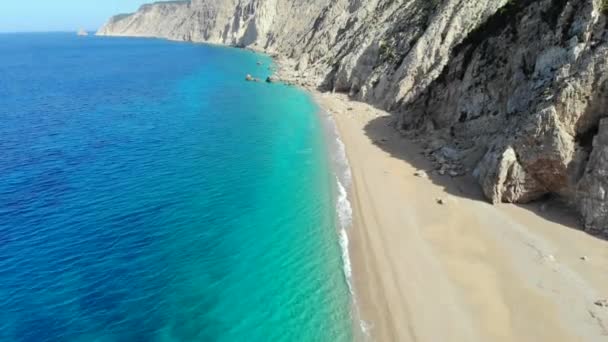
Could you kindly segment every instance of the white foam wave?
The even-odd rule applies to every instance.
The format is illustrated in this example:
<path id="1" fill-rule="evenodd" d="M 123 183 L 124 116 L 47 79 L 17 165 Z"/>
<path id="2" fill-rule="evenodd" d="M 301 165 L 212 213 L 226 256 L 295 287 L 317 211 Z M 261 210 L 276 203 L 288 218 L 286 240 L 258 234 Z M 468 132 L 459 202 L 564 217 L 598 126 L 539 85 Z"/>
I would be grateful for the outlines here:
<path id="1" fill-rule="evenodd" d="M 350 166 L 348 162 L 345 145 L 339 136 L 337 126 L 331 116 L 326 118 L 330 129 L 330 146 L 333 152 L 331 155 L 336 178 L 337 193 L 336 202 L 336 213 L 337 211 L 339 241 L 341 248 L 344 273 L 349 289 L 354 299 L 354 292 L 352 284 L 352 270 L 349 249 L 349 239 L 347 230 L 352 226 L 353 212 L 347 189 L 351 186 L 352 176 Z"/>
<path id="2" fill-rule="evenodd" d="M 344 265 L 344 273 L 348 283 L 350 292 L 353 293 L 353 289 L 352 288 L 350 279 L 352 278 L 352 269 L 350 261 L 350 256 L 348 251 L 349 245 L 349 241 L 348 236 L 345 230 L 340 230 L 340 244 L 342 248 L 343 253 L 342 254 L 342 258 Z"/>
<path id="3" fill-rule="evenodd" d="M 353 216 L 353 212 L 351 204 L 348 198 L 348 193 L 345 187 L 336 175 L 336 182 L 338 189 L 338 195 L 336 201 L 336 209 L 338 218 L 339 230 L 339 242 L 342 254 L 341 255 L 343 266 L 343 270 L 346 282 L 353 301 L 354 308 L 356 311 L 353 315 L 358 318 L 359 323 L 359 327 L 363 335 L 364 341 L 369 340 L 371 327 L 369 324 L 359 317 L 357 298 L 356 298 L 352 280 L 352 268 L 350 255 L 348 229 L 352 226 Z"/>
<path id="4" fill-rule="evenodd" d="M 349 163 L 347 157 L 345 144 L 343 142 L 340 138 L 336 138 L 337 151 L 335 161 L 341 168 L 342 173 L 342 177 L 346 187 L 350 187 L 352 180 L 352 175 Z M 336 137 L 338 134 L 337 129 L 334 123 Z"/>
<path id="5" fill-rule="evenodd" d="M 340 138 L 338 128 L 332 116 L 330 115 L 321 115 L 324 123 L 326 135 L 328 137 L 327 141 L 331 152 L 330 154 L 332 165 L 338 179 L 346 189 L 350 188 L 352 181 L 352 175 L 346 152 L 346 146 Z"/>
<path id="6" fill-rule="evenodd" d="M 355 311 L 353 317 L 358 319 L 360 331 L 366 341 L 370 339 L 370 331 L 372 327 L 366 322 L 359 317 L 359 310 L 352 279 L 352 267 L 349 246 L 349 236 L 348 232 L 353 223 L 353 210 L 349 198 L 348 190 L 352 184 L 352 172 L 348 160 L 346 150 L 346 146 L 340 138 L 337 126 L 331 115 L 323 116 L 327 125 L 329 136 L 328 142 L 331 152 L 331 159 L 333 168 L 335 172 L 337 189 L 336 206 L 339 241 L 341 249 L 341 256 L 343 264 L 343 271 L 348 288 L 351 294 Z"/>
<path id="7" fill-rule="evenodd" d="M 346 189 L 336 176 L 337 180 L 338 192 L 337 204 L 336 204 L 338 216 L 340 224 L 340 228 L 347 229 L 352 225 L 352 215 L 353 213 L 351 205 L 348 199 L 348 194 Z"/>

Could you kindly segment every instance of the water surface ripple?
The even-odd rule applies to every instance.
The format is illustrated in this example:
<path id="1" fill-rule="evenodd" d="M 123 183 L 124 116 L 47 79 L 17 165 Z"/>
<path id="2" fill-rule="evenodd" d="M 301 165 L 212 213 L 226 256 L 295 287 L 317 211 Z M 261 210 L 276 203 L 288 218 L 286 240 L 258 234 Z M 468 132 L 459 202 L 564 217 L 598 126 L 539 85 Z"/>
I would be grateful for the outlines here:
<path id="1" fill-rule="evenodd" d="M 347 341 L 351 339 L 350 300 L 343 274 L 336 225 L 334 179 L 329 169 L 321 126 L 310 98 L 292 87 L 244 82 L 244 74 L 266 77 L 271 60 L 249 52 L 226 48 L 137 39 L 84 38 L 69 34 L 0 34 L 0 341 Z"/>

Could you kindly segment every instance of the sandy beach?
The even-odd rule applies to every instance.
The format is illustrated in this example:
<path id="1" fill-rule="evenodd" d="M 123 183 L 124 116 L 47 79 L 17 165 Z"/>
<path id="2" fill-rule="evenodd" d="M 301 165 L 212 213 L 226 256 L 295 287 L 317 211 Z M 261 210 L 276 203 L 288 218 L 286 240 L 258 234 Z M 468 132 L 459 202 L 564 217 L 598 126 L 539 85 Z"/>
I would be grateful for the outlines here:
<path id="1" fill-rule="evenodd" d="M 346 148 L 353 175 L 353 184 L 350 195 L 354 211 L 354 225 L 349 232 L 355 291 L 362 318 L 369 327 L 371 341 L 608 341 L 608 307 L 603 307 L 599 301 L 608 298 L 608 242 L 581 231 L 575 217 L 556 204 L 536 204 L 527 206 L 491 205 L 484 201 L 476 183 L 470 178 L 433 175 L 431 166 L 414 143 L 404 138 L 390 125 L 391 119 L 388 114 L 366 104 L 349 101 L 345 95 L 312 93 L 321 107 L 333 115 Z M 414 175 L 419 170 L 428 171 L 428 178 Z"/>

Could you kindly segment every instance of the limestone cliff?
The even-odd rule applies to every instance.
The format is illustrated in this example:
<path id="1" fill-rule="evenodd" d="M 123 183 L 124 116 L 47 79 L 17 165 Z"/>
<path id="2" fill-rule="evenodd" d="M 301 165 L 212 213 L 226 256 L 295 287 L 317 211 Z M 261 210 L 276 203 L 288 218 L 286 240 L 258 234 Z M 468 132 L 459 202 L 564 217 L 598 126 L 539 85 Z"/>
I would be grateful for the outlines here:
<path id="1" fill-rule="evenodd" d="M 157 3 L 143 6 L 134 14 L 115 16 L 99 30 L 98 35 L 156 37 L 248 47 L 288 58 L 301 76 L 323 90 L 339 91 L 394 112 L 399 129 L 432 137 L 427 153 L 439 163 L 440 171 L 455 173 L 468 170 L 476 175 L 488 199 L 494 202 L 528 202 L 549 194 L 556 194 L 578 208 L 588 229 L 608 232 L 608 202 L 605 194 L 608 183 L 608 129 L 603 118 L 608 117 L 608 22 L 603 0 L 311 0 L 194 0 Z"/>

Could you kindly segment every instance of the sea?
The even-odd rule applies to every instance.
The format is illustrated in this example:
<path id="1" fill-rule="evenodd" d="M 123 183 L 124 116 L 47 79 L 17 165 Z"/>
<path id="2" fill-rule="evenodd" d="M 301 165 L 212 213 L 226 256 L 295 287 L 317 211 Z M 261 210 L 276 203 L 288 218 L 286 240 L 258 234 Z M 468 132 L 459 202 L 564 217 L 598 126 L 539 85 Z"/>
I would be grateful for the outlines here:
<path id="1" fill-rule="evenodd" d="M 292 86 L 263 83 L 274 67 L 270 57 L 240 49 L 151 39 L 80 37 L 73 33 L 0 34 L 0 342 L 75 341 L 79 342 L 198 341 L 352 341 L 354 322 L 345 227 L 349 224 L 349 208 L 345 200 L 344 172 L 333 166 L 340 160 L 332 149 L 340 147 L 316 105 L 306 93 Z M 263 81 L 245 82 L 247 73 Z"/>

